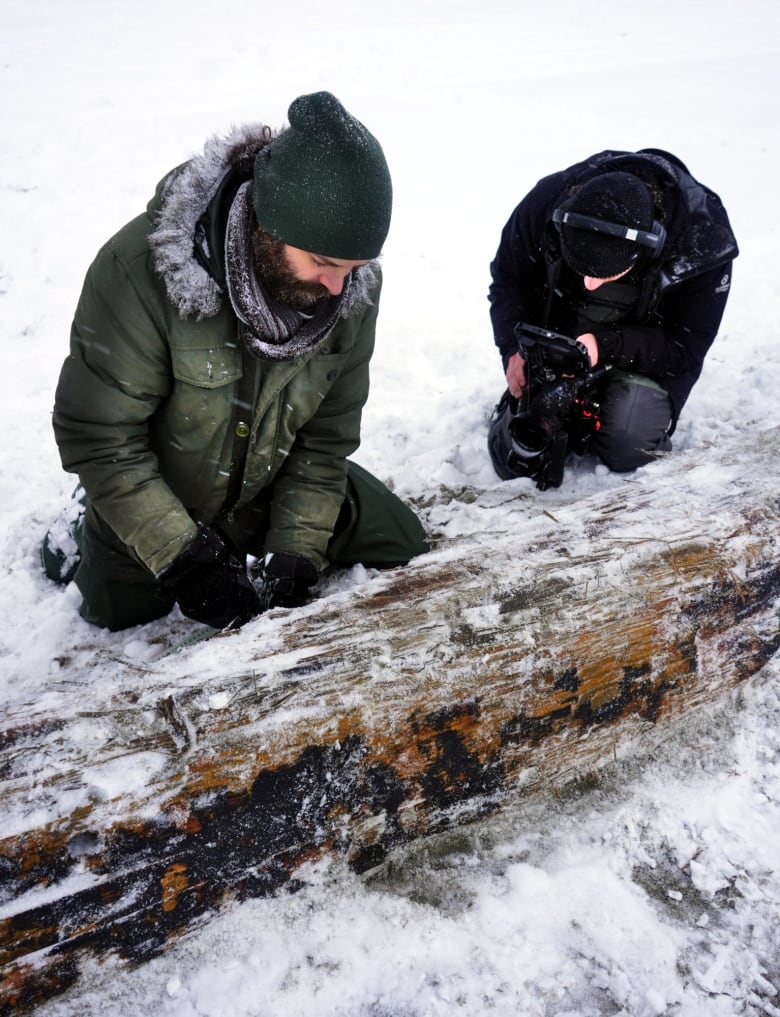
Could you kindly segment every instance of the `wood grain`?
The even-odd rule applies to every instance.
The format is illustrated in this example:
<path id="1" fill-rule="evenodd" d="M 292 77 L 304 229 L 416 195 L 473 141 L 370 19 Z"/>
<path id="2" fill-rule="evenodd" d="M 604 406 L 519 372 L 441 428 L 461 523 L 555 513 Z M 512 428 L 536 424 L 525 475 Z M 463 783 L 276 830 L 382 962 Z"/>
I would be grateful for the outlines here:
<path id="1" fill-rule="evenodd" d="M 780 581 L 777 475 L 780 430 L 761 435 L 750 449 L 721 447 L 669 458 L 604 494 L 552 510 L 508 486 L 483 531 L 451 540 L 412 565 L 300 610 L 261 618 L 236 636 L 213 639 L 148 666 L 100 660 L 91 674 L 71 677 L 46 700 L 8 713 L 0 737 L 0 804 L 15 832 L 0 842 L 0 1014 L 27 1009 L 74 983 L 83 953 L 115 952 L 135 964 L 162 950 L 170 937 L 205 919 L 226 903 L 298 886 L 302 864 L 330 853 L 361 872 L 381 863 L 388 851 L 422 835 L 472 820 L 524 795 L 544 793 L 592 771 L 759 672 L 778 649 Z M 99 774 L 145 766 L 149 779 L 125 793 L 107 794 Z"/>

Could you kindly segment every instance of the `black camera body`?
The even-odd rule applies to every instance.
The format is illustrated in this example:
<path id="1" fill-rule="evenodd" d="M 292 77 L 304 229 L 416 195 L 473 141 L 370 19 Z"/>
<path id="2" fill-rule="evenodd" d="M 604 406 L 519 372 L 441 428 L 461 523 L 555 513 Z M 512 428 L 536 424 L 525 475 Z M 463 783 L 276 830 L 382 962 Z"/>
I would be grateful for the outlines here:
<path id="1" fill-rule="evenodd" d="M 514 475 L 534 479 L 539 490 L 561 486 L 566 456 L 570 452 L 584 454 L 600 425 L 595 390 L 597 384 L 605 375 L 607 368 L 592 369 L 587 348 L 576 340 L 549 330 L 522 323 L 514 329 L 519 351 L 526 361 L 527 388 L 517 413 L 508 424 L 511 447 L 508 464 Z"/>

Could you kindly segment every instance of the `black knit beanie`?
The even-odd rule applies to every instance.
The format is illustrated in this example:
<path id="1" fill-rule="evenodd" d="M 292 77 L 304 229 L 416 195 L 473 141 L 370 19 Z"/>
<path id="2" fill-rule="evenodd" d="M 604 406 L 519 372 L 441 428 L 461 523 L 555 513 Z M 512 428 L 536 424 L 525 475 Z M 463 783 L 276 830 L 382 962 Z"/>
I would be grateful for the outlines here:
<path id="1" fill-rule="evenodd" d="M 609 172 L 596 177 L 585 183 L 561 206 L 561 210 L 636 229 L 651 231 L 654 222 L 652 197 L 643 182 L 631 174 L 624 172 Z M 600 232 L 596 227 L 581 227 L 565 222 L 560 225 L 561 252 L 566 263 L 576 274 L 602 279 L 609 278 L 625 271 L 644 249 L 634 241 Z"/>
<path id="2" fill-rule="evenodd" d="M 384 154 L 376 138 L 327 91 L 298 97 L 290 106 L 288 113 L 289 125 L 274 141 L 259 152 L 254 167 L 254 204 L 259 226 L 289 245 L 321 256 L 352 260 L 370 260 L 380 253 L 389 229 L 392 205 L 392 184 Z"/>

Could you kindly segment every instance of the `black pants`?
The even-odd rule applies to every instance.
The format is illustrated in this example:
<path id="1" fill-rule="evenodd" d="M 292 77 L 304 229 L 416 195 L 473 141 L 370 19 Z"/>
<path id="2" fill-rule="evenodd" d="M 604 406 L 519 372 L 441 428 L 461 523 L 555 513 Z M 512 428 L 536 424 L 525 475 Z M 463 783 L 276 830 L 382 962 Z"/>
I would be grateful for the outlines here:
<path id="1" fill-rule="evenodd" d="M 669 436 L 673 417 L 671 401 L 664 389 L 650 378 L 613 369 L 600 397 L 600 427 L 592 439 L 590 449 L 614 472 L 630 472 L 652 461 L 656 453 L 671 450 L 671 442 Z M 508 462 L 511 449 L 509 424 L 517 409 L 517 403 L 506 391 L 494 413 L 488 436 L 488 447 L 494 468 L 501 479 L 506 480 L 516 476 Z"/>
<path id="2" fill-rule="evenodd" d="M 170 612 L 175 601 L 160 593 L 153 575 L 87 505 L 86 511 L 77 517 L 72 505 L 46 536 L 42 550 L 44 567 L 48 577 L 59 583 L 75 582 L 82 595 L 81 615 L 88 621 L 114 631 L 149 622 Z M 336 566 L 349 566 L 360 563 L 367 567 L 386 568 L 402 565 L 429 549 L 422 526 L 415 513 L 372 474 L 353 463 L 349 463 L 346 496 L 326 553 L 329 563 Z M 221 529 L 241 550 L 259 557 L 263 554 L 264 523 L 268 519 L 262 501 L 231 523 L 219 524 Z"/>

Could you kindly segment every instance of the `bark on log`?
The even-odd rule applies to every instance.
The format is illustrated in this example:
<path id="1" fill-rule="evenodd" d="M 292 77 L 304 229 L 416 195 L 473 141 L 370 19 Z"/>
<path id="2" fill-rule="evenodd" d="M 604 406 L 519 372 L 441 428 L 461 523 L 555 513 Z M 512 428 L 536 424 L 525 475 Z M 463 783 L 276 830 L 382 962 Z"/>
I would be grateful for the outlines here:
<path id="1" fill-rule="evenodd" d="M 195 646 L 144 670 L 120 660 L 53 691 L 46 702 L 7 717 L 0 738 L 0 799 L 7 835 L 0 845 L 0 1014 L 32 1006 L 75 981 L 83 952 L 114 951 L 133 963 L 162 950 L 167 940 L 225 903 L 295 886 L 302 865 L 330 852 L 362 872 L 412 838 L 473 819 L 520 795 L 549 790 L 604 763 L 758 672 L 780 645 L 777 464 L 780 452 L 780 429 L 759 436 L 752 447 L 716 448 L 668 458 L 607 493 L 570 506 L 510 485 L 482 495 L 486 528 L 455 540 L 410 566 L 295 612 L 264 617 L 240 633 Z M 103 774 L 144 766 L 146 786 L 106 798 Z"/>

